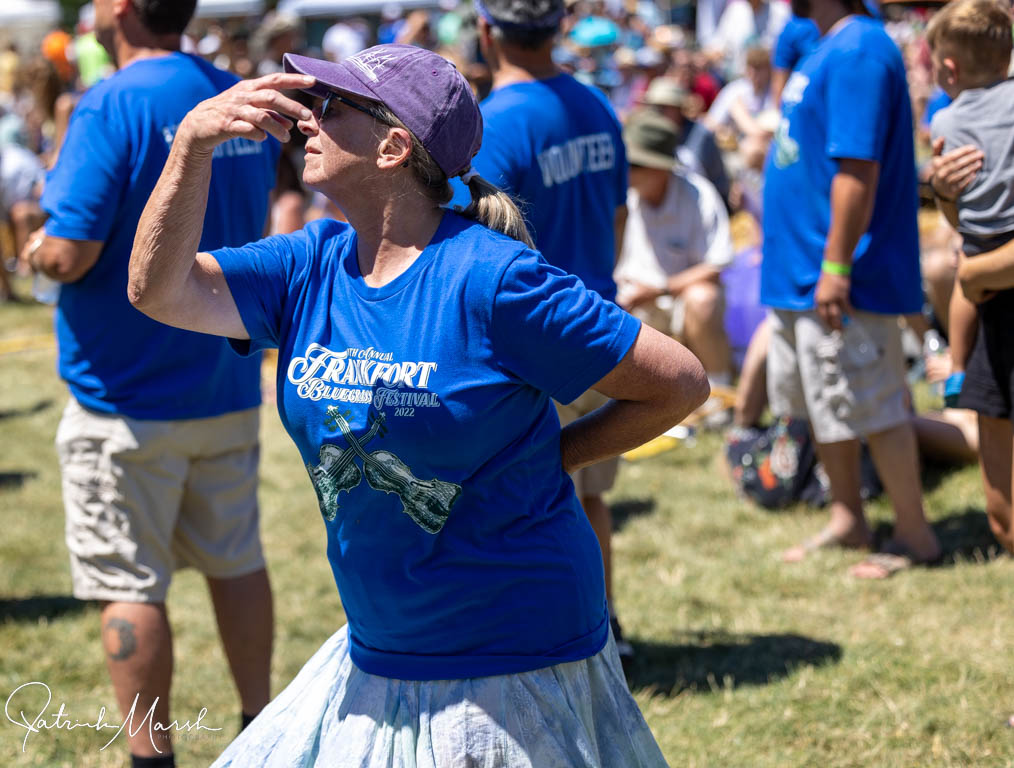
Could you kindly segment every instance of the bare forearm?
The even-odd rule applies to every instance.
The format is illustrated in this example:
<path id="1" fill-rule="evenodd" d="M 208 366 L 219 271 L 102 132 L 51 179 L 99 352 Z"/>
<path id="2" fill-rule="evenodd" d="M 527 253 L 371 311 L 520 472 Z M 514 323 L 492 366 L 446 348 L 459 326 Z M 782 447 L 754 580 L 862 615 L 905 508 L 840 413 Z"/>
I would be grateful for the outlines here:
<path id="1" fill-rule="evenodd" d="M 958 229 L 959 225 L 959 221 L 957 207 L 955 201 L 945 200 L 938 197 L 936 200 L 938 208 L 948 222 L 954 229 Z"/>
<path id="2" fill-rule="evenodd" d="M 839 172 L 833 177 L 831 189 L 831 218 L 824 256 L 830 261 L 850 266 L 857 243 L 870 225 L 877 186 L 878 169 L 875 163 L 860 161 L 842 160 Z"/>
<path id="3" fill-rule="evenodd" d="M 960 289 L 956 288 L 952 293 L 948 313 L 949 317 L 948 324 L 952 372 L 959 372 L 965 370 L 973 348 L 977 332 L 978 312 L 976 305 L 966 298 Z"/>
<path id="4" fill-rule="evenodd" d="M 703 263 L 692 266 L 668 278 L 667 283 L 667 293 L 673 296 L 678 296 L 692 284 L 700 282 L 715 282 L 719 279 L 720 271 L 710 264 Z"/>
<path id="5" fill-rule="evenodd" d="M 998 290 L 1014 287 L 1014 239 L 997 249 L 968 259 L 963 261 L 960 277 L 961 281 L 971 280 L 977 283 L 980 288 L 987 290 Z"/>
<path id="6" fill-rule="evenodd" d="M 688 403 L 679 412 L 661 412 L 655 403 L 612 400 L 597 410 L 566 426 L 561 432 L 561 456 L 564 469 L 570 472 L 620 454 L 644 444 L 680 422 L 696 408 L 699 403 L 692 405 Z"/>
<path id="7" fill-rule="evenodd" d="M 615 369 L 594 386 L 597 391 L 613 399 L 597 410 L 568 425 L 561 433 L 561 457 L 564 469 L 571 471 L 619 454 L 647 442 L 681 421 L 708 398 L 710 390 L 706 374 L 699 360 L 687 349 L 672 339 L 647 326 L 643 326 L 633 347 Z"/>
<path id="8" fill-rule="evenodd" d="M 139 222 L 130 259 L 128 293 L 131 302 L 139 309 L 159 319 L 159 308 L 171 305 L 181 292 L 193 268 L 202 233 L 212 168 L 212 152 L 208 150 L 196 151 L 178 136 L 158 182 L 150 197 Z"/>

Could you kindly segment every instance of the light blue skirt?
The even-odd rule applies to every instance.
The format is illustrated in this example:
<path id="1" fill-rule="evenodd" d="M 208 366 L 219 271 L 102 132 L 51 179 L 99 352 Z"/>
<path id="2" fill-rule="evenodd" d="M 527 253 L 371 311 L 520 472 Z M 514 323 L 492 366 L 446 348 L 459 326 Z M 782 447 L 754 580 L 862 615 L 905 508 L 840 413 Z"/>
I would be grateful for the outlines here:
<path id="1" fill-rule="evenodd" d="M 404 681 L 367 674 L 353 665 L 348 652 L 347 627 L 343 627 L 320 648 L 293 680 L 228 747 L 212 768 L 557 768 L 665 768 L 667 764 L 628 689 L 612 637 L 601 652 L 587 659 L 518 674 L 456 680 Z"/>

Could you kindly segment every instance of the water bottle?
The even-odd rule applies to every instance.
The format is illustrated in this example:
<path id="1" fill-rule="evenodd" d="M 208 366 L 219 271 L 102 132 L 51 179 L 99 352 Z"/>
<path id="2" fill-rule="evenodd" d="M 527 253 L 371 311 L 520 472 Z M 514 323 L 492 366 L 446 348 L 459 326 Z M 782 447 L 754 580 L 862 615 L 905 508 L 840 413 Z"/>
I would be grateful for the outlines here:
<path id="1" fill-rule="evenodd" d="M 946 343 L 940 334 L 934 329 L 930 329 L 924 334 L 923 341 L 923 356 L 927 359 L 933 356 L 942 355 L 946 352 Z M 944 397 L 945 393 L 945 382 L 940 381 L 930 384 L 930 390 L 934 397 Z M 957 388 L 960 392 L 960 383 Z"/>
<path id="2" fill-rule="evenodd" d="M 55 305 L 59 297 L 60 283 L 47 276 L 43 272 L 36 270 L 34 274 L 32 288 L 32 296 L 41 303 Z M 41 247 L 45 240 L 45 235 L 39 234 L 29 246 L 28 255 L 28 260 L 31 265 L 34 255 Z"/>
<path id="3" fill-rule="evenodd" d="M 59 298 L 61 284 L 57 281 L 50 278 L 41 272 L 36 272 L 33 279 L 32 290 L 32 296 L 40 303 L 51 305 L 55 305 Z"/>

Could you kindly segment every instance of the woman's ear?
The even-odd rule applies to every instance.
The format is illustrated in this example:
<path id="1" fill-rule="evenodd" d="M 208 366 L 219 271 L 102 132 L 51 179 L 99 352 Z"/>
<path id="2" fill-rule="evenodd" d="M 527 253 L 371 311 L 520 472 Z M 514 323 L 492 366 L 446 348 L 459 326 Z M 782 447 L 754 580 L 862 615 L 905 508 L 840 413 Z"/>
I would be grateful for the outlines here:
<path id="1" fill-rule="evenodd" d="M 383 169 L 394 168 L 404 164 L 411 155 L 412 145 L 412 138 L 407 130 L 397 127 L 391 127 L 378 146 L 377 167 Z"/>

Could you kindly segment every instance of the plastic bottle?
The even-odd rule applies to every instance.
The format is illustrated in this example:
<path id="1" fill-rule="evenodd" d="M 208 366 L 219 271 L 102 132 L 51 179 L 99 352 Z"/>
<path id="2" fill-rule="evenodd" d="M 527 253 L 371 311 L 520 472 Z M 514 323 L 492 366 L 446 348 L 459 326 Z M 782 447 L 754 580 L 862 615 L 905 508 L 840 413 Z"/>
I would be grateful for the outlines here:
<path id="1" fill-rule="evenodd" d="M 923 354 L 924 358 L 945 354 L 947 346 L 941 335 L 934 329 L 930 329 L 924 334 L 923 341 Z M 930 390 L 934 397 L 944 397 L 945 382 L 939 381 L 930 384 Z M 960 391 L 960 384 L 958 388 Z"/>
<path id="2" fill-rule="evenodd" d="M 32 290 L 32 295 L 38 302 L 50 305 L 55 305 L 59 298 L 61 284 L 40 272 L 36 272 L 33 279 Z"/>

